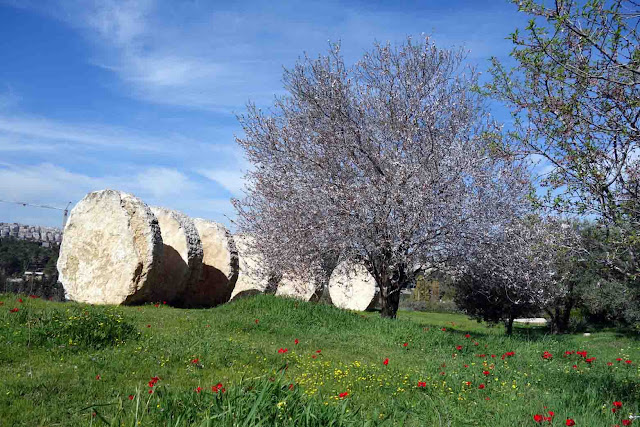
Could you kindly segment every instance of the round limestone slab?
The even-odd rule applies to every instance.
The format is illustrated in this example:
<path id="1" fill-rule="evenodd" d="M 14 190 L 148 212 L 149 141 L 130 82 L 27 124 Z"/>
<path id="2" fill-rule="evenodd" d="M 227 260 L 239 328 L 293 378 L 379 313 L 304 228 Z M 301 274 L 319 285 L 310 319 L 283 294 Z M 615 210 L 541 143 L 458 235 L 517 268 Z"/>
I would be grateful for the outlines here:
<path id="1" fill-rule="evenodd" d="M 187 216 L 179 212 L 159 207 L 152 207 L 151 209 L 159 224 L 163 243 L 162 276 L 163 287 L 168 293 L 166 300 L 178 305 L 184 305 L 183 298 L 190 293 L 191 289 L 196 287 L 202 270 L 203 251 L 201 241 L 193 220 Z"/>
<path id="2" fill-rule="evenodd" d="M 92 304 L 132 304 L 163 299 L 165 295 L 162 288 L 156 286 L 159 278 L 162 254 L 162 239 L 157 220 L 149 208 L 139 199 L 133 195 L 114 190 L 103 190 L 87 194 L 72 210 L 65 227 L 57 265 L 60 281 L 64 287 L 66 299 Z"/>
<path id="3" fill-rule="evenodd" d="M 193 222 L 201 240 L 203 253 L 201 274 L 197 283 L 188 289 L 182 300 L 184 305 L 190 307 L 211 307 L 228 302 L 237 280 L 239 272 L 239 263 L 238 254 L 234 240 L 227 228 L 220 224 L 196 217 Z"/>
<path id="4" fill-rule="evenodd" d="M 376 293 L 376 286 L 375 279 L 362 264 L 347 261 L 343 261 L 335 268 L 330 277 L 329 282 L 329 293 L 333 304 L 338 307 L 346 309 L 362 311 L 366 310 L 372 302 Z"/>
<path id="5" fill-rule="evenodd" d="M 286 272 L 283 276 L 278 285 L 275 295 L 296 298 L 305 301 L 310 301 L 318 298 L 316 284 L 312 281 L 307 281 Z"/>
<path id="6" fill-rule="evenodd" d="M 246 235 L 235 235 L 234 239 L 238 253 L 239 261 L 239 272 L 238 277 L 231 295 L 231 299 L 247 294 L 263 293 L 267 288 L 269 284 L 269 276 L 264 274 L 263 270 L 265 265 L 264 258 L 253 249 L 255 242 L 253 237 Z"/>

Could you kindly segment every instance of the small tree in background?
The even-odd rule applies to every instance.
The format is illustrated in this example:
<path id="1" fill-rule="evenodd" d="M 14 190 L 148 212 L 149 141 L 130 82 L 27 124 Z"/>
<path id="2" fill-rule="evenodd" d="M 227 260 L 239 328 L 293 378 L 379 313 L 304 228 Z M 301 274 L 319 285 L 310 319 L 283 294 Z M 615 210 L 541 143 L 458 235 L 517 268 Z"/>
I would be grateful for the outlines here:
<path id="1" fill-rule="evenodd" d="M 428 38 L 421 44 L 410 39 L 400 46 L 377 45 L 350 69 L 345 64 L 338 46 L 333 46 L 328 55 L 314 60 L 305 56 L 292 70 L 285 71 L 284 83 L 289 95 L 278 99 L 268 114 L 249 104 L 247 114 L 239 117 L 245 135 L 237 139 L 255 169 L 247 175 L 248 186 L 245 199 L 233 201 L 238 213 L 238 230 L 255 235 L 255 249 L 265 255 L 269 268 L 313 279 L 324 274 L 321 262 L 326 256 L 362 262 L 375 279 L 380 292 L 382 316 L 395 318 L 401 289 L 413 281 L 416 272 L 460 256 L 524 210 L 523 197 L 529 190 L 529 182 L 523 170 L 508 157 L 498 154 L 499 128 L 489 120 L 481 96 L 471 90 L 477 85 L 477 74 L 472 70 L 461 70 L 463 52 L 437 49 Z"/>
<path id="2" fill-rule="evenodd" d="M 535 315 L 543 311 L 551 316 L 552 332 L 566 332 L 568 325 L 569 315 L 576 301 L 574 289 L 570 280 L 571 272 L 564 267 L 567 258 L 578 252 L 578 235 L 573 226 L 555 219 L 530 216 L 523 220 L 517 221 L 505 227 L 498 236 L 479 245 L 474 256 L 461 262 L 463 274 L 457 283 L 455 300 L 458 306 L 466 311 L 472 317 L 494 323 L 501 321 L 505 323 L 507 334 L 511 334 L 514 318 Z"/>

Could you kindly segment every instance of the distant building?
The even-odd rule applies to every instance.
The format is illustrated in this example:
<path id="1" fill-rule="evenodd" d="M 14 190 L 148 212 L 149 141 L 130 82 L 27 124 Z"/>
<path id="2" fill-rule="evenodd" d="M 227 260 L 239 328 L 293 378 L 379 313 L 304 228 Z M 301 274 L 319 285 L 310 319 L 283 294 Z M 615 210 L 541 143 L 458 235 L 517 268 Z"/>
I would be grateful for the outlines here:
<path id="1" fill-rule="evenodd" d="M 62 239 L 62 230 L 54 227 L 32 226 L 15 223 L 6 223 L 0 222 L 0 238 L 4 238 L 13 237 L 17 239 L 46 243 L 48 247 L 52 244 L 60 245 Z"/>

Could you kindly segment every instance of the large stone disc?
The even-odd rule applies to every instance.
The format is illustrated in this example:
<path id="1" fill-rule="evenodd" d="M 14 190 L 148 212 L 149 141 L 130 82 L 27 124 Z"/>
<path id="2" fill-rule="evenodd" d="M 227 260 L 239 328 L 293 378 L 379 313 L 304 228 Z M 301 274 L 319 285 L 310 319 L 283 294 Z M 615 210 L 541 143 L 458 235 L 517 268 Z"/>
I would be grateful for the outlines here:
<path id="1" fill-rule="evenodd" d="M 334 269 L 329 280 L 329 291 L 332 303 L 340 308 L 363 311 L 369 307 L 375 297 L 376 289 L 376 284 L 374 278 L 362 264 L 343 261 Z"/>
<path id="2" fill-rule="evenodd" d="M 306 301 L 317 300 L 319 297 L 316 284 L 312 281 L 307 281 L 288 273 L 284 274 L 277 287 L 276 296 L 284 296 L 299 299 Z"/>
<path id="3" fill-rule="evenodd" d="M 195 286 L 189 288 L 182 299 L 185 306 L 194 307 L 212 307 L 229 301 L 239 275 L 239 263 L 238 254 L 234 240 L 228 230 L 223 225 L 197 217 L 193 221 L 202 242 L 203 255 L 201 276 Z"/>
<path id="4" fill-rule="evenodd" d="M 59 280 L 64 286 L 66 299 L 93 304 L 131 304 L 154 300 L 162 300 L 166 296 L 163 289 L 156 286 L 158 280 L 163 247 L 160 230 L 156 218 L 148 207 L 139 199 L 133 195 L 113 190 L 103 190 L 87 194 L 72 210 L 65 227 L 58 262 Z"/>
<path id="5" fill-rule="evenodd" d="M 166 300 L 178 305 L 185 305 L 184 298 L 198 283 L 202 269 L 203 249 L 199 235 L 192 219 L 180 212 L 158 207 L 151 207 L 152 211 L 158 220 L 161 232 L 163 244 L 162 271 L 162 286 L 168 294 Z"/>
<path id="6" fill-rule="evenodd" d="M 253 249 L 254 245 L 253 237 L 245 235 L 235 235 L 234 240 L 238 251 L 239 261 L 239 275 L 230 298 L 234 299 L 236 296 L 251 295 L 265 292 L 269 283 L 269 276 L 263 272 L 265 264 L 263 257 Z"/>

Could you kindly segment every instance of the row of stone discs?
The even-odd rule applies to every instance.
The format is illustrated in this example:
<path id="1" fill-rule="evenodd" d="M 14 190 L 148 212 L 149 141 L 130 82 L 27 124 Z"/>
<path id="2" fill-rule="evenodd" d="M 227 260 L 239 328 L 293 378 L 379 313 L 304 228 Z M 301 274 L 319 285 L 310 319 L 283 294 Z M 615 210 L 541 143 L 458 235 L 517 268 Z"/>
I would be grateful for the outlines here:
<path id="1" fill-rule="evenodd" d="M 255 242 L 251 236 L 242 235 L 233 237 L 224 226 L 204 219 L 192 219 L 181 213 L 162 208 L 150 208 L 136 196 L 113 190 L 104 190 L 89 194 L 73 208 L 67 222 L 57 267 L 67 298 L 75 301 L 96 304 L 133 304 L 162 301 L 181 307 L 211 307 L 227 302 L 231 298 L 265 292 L 272 284 L 273 277 L 259 270 L 265 265 L 263 257 L 254 250 Z M 375 281 L 363 266 L 343 261 L 334 271 L 329 281 L 329 292 L 332 302 L 340 308 L 363 310 L 369 307 L 375 296 Z M 319 297 L 317 284 L 302 280 L 292 275 L 284 274 L 277 285 L 276 295 L 296 298 L 309 301 Z"/>
<path id="2" fill-rule="evenodd" d="M 209 307 L 228 301 L 238 275 L 238 256 L 230 233 L 221 225 L 201 219 L 194 220 L 180 213 L 161 208 L 150 208 L 135 196 L 114 190 L 104 190 L 88 194 L 72 210 L 66 225 L 58 263 L 59 278 L 64 287 L 67 299 L 94 304 L 133 304 L 162 301 L 178 306 L 189 307 Z"/>

